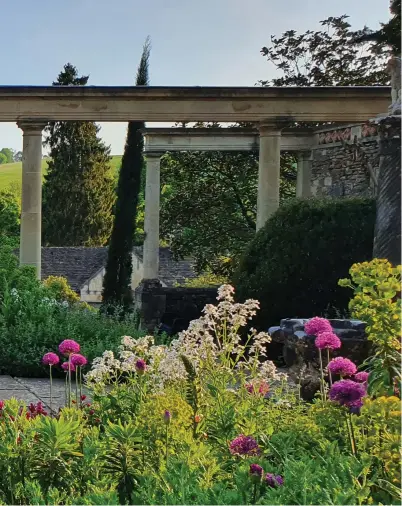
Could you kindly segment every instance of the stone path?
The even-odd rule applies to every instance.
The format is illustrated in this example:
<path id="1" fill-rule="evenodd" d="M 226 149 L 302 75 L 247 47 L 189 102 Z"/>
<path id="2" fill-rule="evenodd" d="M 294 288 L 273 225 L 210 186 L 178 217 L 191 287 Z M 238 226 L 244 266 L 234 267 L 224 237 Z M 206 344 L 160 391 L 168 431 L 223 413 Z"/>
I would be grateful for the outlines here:
<path id="1" fill-rule="evenodd" d="M 46 409 L 50 410 L 50 384 L 49 379 L 43 378 L 19 378 L 6 375 L 0 375 L 0 400 L 6 400 L 14 398 L 26 404 L 42 402 Z M 65 381 L 62 379 L 53 379 L 53 387 L 52 391 L 53 403 L 53 411 L 58 411 L 59 407 L 64 406 L 66 402 L 65 395 Z"/>

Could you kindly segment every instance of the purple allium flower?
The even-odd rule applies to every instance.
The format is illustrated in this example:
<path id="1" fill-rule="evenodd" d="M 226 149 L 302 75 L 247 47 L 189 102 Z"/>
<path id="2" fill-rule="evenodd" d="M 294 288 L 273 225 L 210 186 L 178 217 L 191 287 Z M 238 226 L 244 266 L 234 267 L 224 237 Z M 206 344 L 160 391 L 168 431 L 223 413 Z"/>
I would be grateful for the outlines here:
<path id="1" fill-rule="evenodd" d="M 73 364 L 74 363 L 64 362 L 61 366 L 63 370 L 67 371 L 69 370 L 69 366 L 70 364 L 70 369 L 73 373 L 75 370 L 75 365 Z"/>
<path id="2" fill-rule="evenodd" d="M 283 477 L 279 475 L 275 475 L 271 473 L 267 473 L 265 476 L 265 479 L 266 485 L 273 488 L 278 486 L 282 486 L 284 483 Z"/>
<path id="3" fill-rule="evenodd" d="M 319 317 L 314 317 L 307 322 L 304 327 L 305 331 L 308 335 L 313 335 L 317 336 L 319 334 L 323 332 L 332 332 L 332 327 L 330 323 L 327 319 Z"/>
<path id="4" fill-rule="evenodd" d="M 45 354 L 42 359 L 43 364 L 51 366 L 57 365 L 58 364 L 60 360 L 57 354 L 56 354 L 52 352 L 49 352 Z"/>
<path id="5" fill-rule="evenodd" d="M 255 439 L 250 436 L 246 436 L 241 434 L 231 441 L 229 446 L 230 452 L 234 455 L 243 455 L 254 456 L 260 454 L 260 449 Z"/>
<path id="6" fill-rule="evenodd" d="M 164 413 L 163 417 L 164 419 L 165 424 L 168 425 L 170 424 L 171 418 L 172 416 L 170 411 L 169 410 L 165 410 Z"/>
<path id="7" fill-rule="evenodd" d="M 260 465 L 256 464 L 251 464 L 249 470 L 249 474 L 253 482 L 257 483 L 261 481 L 263 474 L 263 469 Z"/>
<path id="8" fill-rule="evenodd" d="M 323 332 L 319 333 L 315 341 L 315 346 L 320 349 L 337 349 L 341 347 L 341 342 L 337 335 L 332 332 L 328 331 Z"/>
<path id="9" fill-rule="evenodd" d="M 69 339 L 62 341 L 60 345 L 59 344 L 59 349 L 60 353 L 66 356 L 68 356 L 72 354 L 78 354 L 80 350 L 80 346 L 76 341 Z"/>
<path id="10" fill-rule="evenodd" d="M 361 407 L 363 406 L 363 402 L 360 398 L 359 400 L 352 402 L 349 405 L 349 409 L 350 413 L 358 415 L 360 415 Z"/>
<path id="11" fill-rule="evenodd" d="M 328 369 L 331 373 L 335 375 L 346 376 L 352 376 L 356 373 L 357 369 L 356 365 L 350 360 L 346 358 L 340 357 L 336 357 L 330 361 L 328 365 Z"/>
<path id="12" fill-rule="evenodd" d="M 138 374 L 144 374 L 147 366 L 145 360 L 141 359 L 138 359 L 135 364 L 135 367 Z"/>
<path id="13" fill-rule="evenodd" d="M 86 365 L 87 363 L 87 358 L 80 354 L 73 354 L 71 357 L 71 362 L 74 366 L 78 367 L 82 367 Z"/>
<path id="14" fill-rule="evenodd" d="M 337 402 L 341 405 L 349 406 L 353 406 L 355 402 L 361 400 L 361 398 L 365 396 L 366 391 L 363 385 L 354 381 L 350 380 L 342 380 L 334 383 L 331 388 L 329 392 L 329 398 L 332 400 Z"/>
<path id="15" fill-rule="evenodd" d="M 353 378 L 354 380 L 360 383 L 367 383 L 368 381 L 369 373 L 365 371 L 363 371 L 355 374 Z"/>

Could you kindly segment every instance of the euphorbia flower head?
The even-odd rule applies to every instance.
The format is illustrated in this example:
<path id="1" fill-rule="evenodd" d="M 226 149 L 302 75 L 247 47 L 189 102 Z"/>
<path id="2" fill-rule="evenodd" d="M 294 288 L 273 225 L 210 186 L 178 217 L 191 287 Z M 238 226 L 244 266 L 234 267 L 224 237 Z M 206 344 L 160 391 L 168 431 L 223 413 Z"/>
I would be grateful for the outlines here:
<path id="1" fill-rule="evenodd" d="M 73 354 L 70 359 L 72 364 L 77 367 L 82 367 L 86 365 L 87 363 L 87 358 L 80 354 Z"/>
<path id="2" fill-rule="evenodd" d="M 76 341 L 69 339 L 65 339 L 67 340 L 62 341 L 59 346 L 59 350 L 63 355 L 68 356 L 72 354 L 78 354 L 80 350 L 80 346 Z"/>
<path id="3" fill-rule="evenodd" d="M 341 342 L 338 336 L 331 331 L 332 332 L 323 332 L 319 333 L 315 341 L 315 346 L 320 349 L 339 349 L 341 346 Z"/>
<path id="4" fill-rule="evenodd" d="M 330 361 L 328 365 L 328 369 L 331 373 L 335 375 L 346 376 L 351 376 L 355 374 L 357 370 L 356 365 L 350 360 L 346 358 L 340 357 L 336 357 Z"/>
<path id="5" fill-rule="evenodd" d="M 327 319 L 319 317 L 315 317 L 311 319 L 304 325 L 305 332 L 309 335 L 313 335 L 317 336 L 319 334 L 323 332 L 332 332 L 332 327 L 330 323 Z"/>
<path id="6" fill-rule="evenodd" d="M 43 364 L 51 366 L 57 365 L 58 364 L 60 360 L 57 354 L 56 354 L 52 352 L 49 352 L 45 354 L 42 359 Z"/>

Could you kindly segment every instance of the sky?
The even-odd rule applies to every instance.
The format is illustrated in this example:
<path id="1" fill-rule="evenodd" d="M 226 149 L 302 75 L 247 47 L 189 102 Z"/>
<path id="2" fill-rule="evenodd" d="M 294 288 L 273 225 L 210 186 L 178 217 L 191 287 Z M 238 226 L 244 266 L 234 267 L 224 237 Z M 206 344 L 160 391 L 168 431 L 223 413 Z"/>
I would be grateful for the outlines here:
<path id="1" fill-rule="evenodd" d="M 151 36 L 150 84 L 156 86 L 254 86 L 257 80 L 274 78 L 275 70 L 260 53 L 261 47 L 269 45 L 270 36 L 292 29 L 301 32 L 320 29 L 319 21 L 328 17 L 348 14 L 353 28 L 359 29 L 365 24 L 374 29 L 389 18 L 389 0 L 238 0 L 7 0 L 2 2 L 2 20 L 0 34 L 2 65 L 0 85 L 51 85 L 66 62 L 71 62 L 83 75 L 90 75 L 88 85 L 133 85 L 144 42 L 147 36 Z M 110 147 L 112 154 L 122 154 L 127 125 L 123 123 L 102 123 L 101 136 Z M 0 147 L 10 147 L 17 150 L 22 150 L 22 134 L 15 124 L 0 122 Z"/>

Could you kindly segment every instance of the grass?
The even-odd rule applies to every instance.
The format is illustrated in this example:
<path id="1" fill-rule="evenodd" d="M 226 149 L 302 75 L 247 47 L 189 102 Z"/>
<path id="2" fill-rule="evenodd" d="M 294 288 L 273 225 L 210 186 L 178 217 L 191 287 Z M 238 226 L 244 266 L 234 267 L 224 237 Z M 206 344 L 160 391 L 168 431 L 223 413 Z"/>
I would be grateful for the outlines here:
<path id="1" fill-rule="evenodd" d="M 17 188 L 21 186 L 22 171 L 22 162 L 17 162 L 9 164 L 0 164 L 0 191 L 5 190 L 11 187 Z M 116 175 L 120 167 L 122 155 L 116 155 L 112 156 L 111 163 L 111 167 Z M 43 177 L 46 173 L 47 165 L 47 160 L 43 158 L 42 163 L 42 169 Z"/>

